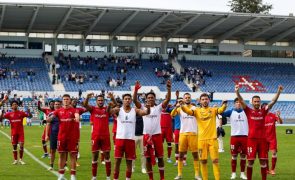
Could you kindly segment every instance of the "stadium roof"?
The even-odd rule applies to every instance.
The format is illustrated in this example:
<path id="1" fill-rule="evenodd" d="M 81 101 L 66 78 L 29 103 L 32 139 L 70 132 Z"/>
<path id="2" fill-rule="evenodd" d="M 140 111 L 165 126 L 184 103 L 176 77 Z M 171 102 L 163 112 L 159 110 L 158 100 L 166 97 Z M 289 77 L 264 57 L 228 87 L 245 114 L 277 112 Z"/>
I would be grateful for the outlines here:
<path id="1" fill-rule="evenodd" d="M 2 4 L 0 6 L 1 10 L 0 27 L 0 31 L 5 32 L 24 32 L 28 33 L 39 32 L 46 32 L 58 34 L 62 33 L 79 34 L 87 35 L 92 34 L 106 34 L 112 37 L 119 35 L 131 35 L 141 38 L 145 36 L 159 36 L 167 38 L 175 37 L 179 38 L 181 37 L 193 39 L 201 39 L 210 38 L 220 41 L 228 39 L 246 40 L 244 41 L 257 40 L 266 41 L 270 44 L 279 41 L 287 41 L 291 42 L 295 41 L 295 17 L 291 16 L 281 16 L 257 14 L 231 13 L 194 11 L 152 9 L 136 8 L 79 6 L 28 4 Z"/>

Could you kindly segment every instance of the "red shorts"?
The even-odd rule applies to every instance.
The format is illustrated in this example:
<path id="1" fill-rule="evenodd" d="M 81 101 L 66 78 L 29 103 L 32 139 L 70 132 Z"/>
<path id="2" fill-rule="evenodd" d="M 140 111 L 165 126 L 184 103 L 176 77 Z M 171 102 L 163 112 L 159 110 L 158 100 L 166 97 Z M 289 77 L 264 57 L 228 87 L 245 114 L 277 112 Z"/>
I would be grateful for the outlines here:
<path id="1" fill-rule="evenodd" d="M 179 135 L 180 131 L 181 130 L 178 129 L 174 130 L 174 142 L 175 144 L 179 144 Z"/>
<path id="2" fill-rule="evenodd" d="M 63 152 L 67 152 L 76 153 L 78 152 L 78 142 L 80 142 L 76 139 L 69 139 L 65 140 L 58 140 L 58 144 L 57 149 L 59 153 Z"/>
<path id="3" fill-rule="evenodd" d="M 116 138 L 116 132 L 113 132 L 113 138 L 112 136 L 113 142 L 113 144 L 115 144 Z"/>
<path id="4" fill-rule="evenodd" d="M 156 134 L 151 136 L 154 147 L 155 153 L 155 157 L 160 158 L 164 157 L 164 152 L 163 148 L 162 135 L 160 134 Z M 147 135 L 144 135 L 143 140 L 143 146 L 146 146 L 147 144 Z M 150 155 L 145 149 L 144 153 L 145 157 L 150 157 Z"/>
<path id="5" fill-rule="evenodd" d="M 115 158 L 123 158 L 125 152 L 125 158 L 128 160 L 134 160 L 136 159 L 135 142 L 134 140 L 128 139 L 116 139 L 115 146 Z"/>
<path id="6" fill-rule="evenodd" d="M 271 140 L 267 140 L 267 149 L 270 150 L 276 150 L 277 152 L 277 140 L 275 139 Z"/>
<path id="7" fill-rule="evenodd" d="M 231 136 L 230 143 L 231 154 L 234 155 L 242 154 L 245 155 L 247 154 L 247 138 L 248 140 L 247 136 Z"/>
<path id="8" fill-rule="evenodd" d="M 162 141 L 163 143 L 166 138 L 166 142 L 169 143 L 173 142 L 173 133 L 172 128 L 161 128 L 162 136 Z"/>
<path id="9" fill-rule="evenodd" d="M 20 134 L 11 135 L 11 141 L 12 145 L 16 145 L 20 143 L 24 143 L 24 133 L 20 133 Z"/>
<path id="10" fill-rule="evenodd" d="M 41 139 L 42 137 L 42 141 L 45 141 L 46 136 L 45 138 L 46 129 L 46 125 L 43 132 Z M 49 138 L 50 136 L 50 132 L 51 130 L 49 128 L 48 133 Z"/>
<path id="11" fill-rule="evenodd" d="M 92 139 L 92 152 L 96 152 L 102 150 L 100 151 L 106 152 L 110 151 L 111 147 L 110 138 L 110 136 L 97 136 L 97 137 Z"/>
<path id="12" fill-rule="evenodd" d="M 258 152 L 258 158 L 261 159 L 268 159 L 268 156 L 267 143 L 266 139 L 252 139 L 248 138 L 247 145 L 247 159 L 250 160 L 254 160 L 256 159 L 256 155 Z"/>

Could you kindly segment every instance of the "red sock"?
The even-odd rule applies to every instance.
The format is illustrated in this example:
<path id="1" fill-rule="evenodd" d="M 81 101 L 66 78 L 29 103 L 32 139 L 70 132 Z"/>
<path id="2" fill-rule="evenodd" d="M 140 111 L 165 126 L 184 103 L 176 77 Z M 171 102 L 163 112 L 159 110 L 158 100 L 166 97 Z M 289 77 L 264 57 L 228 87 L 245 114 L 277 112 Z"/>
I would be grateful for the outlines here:
<path id="1" fill-rule="evenodd" d="M 164 180 L 165 179 L 164 176 L 164 167 L 159 167 L 160 179 L 160 180 Z"/>
<path id="2" fill-rule="evenodd" d="M 272 166 L 271 170 L 274 170 L 276 166 L 277 158 L 278 157 L 272 157 Z"/>
<path id="3" fill-rule="evenodd" d="M 246 159 L 241 159 L 240 162 L 241 172 L 245 172 L 246 163 Z"/>
<path id="4" fill-rule="evenodd" d="M 147 171 L 148 177 L 149 175 L 149 180 L 153 180 L 153 171 L 149 171 L 148 173 Z"/>
<path id="5" fill-rule="evenodd" d="M 247 178 L 248 180 L 252 180 L 252 175 L 253 167 L 251 167 L 247 166 Z"/>
<path id="6" fill-rule="evenodd" d="M 48 154 L 47 153 L 47 148 L 46 141 L 42 140 L 42 142 L 44 153 Z"/>
<path id="7" fill-rule="evenodd" d="M 266 166 L 268 172 L 269 170 L 269 159 L 266 160 Z"/>
<path id="8" fill-rule="evenodd" d="M 71 170 L 71 175 L 76 175 L 76 170 L 72 169 Z"/>
<path id="9" fill-rule="evenodd" d="M 97 161 L 92 161 L 92 176 L 95 177 L 97 176 L 97 168 L 98 164 L 97 166 Z"/>
<path id="10" fill-rule="evenodd" d="M 20 148 L 19 153 L 20 159 L 24 158 L 23 157 L 23 151 L 24 153 L 23 148 Z"/>
<path id="11" fill-rule="evenodd" d="M 127 171 L 126 169 L 126 178 L 129 178 L 130 180 L 132 173 L 132 171 Z"/>
<path id="12" fill-rule="evenodd" d="M 232 159 L 231 162 L 231 164 L 232 172 L 236 172 L 237 160 L 236 159 Z M 243 172 L 243 171 L 242 170 L 242 172 Z"/>
<path id="13" fill-rule="evenodd" d="M 59 169 L 58 173 L 59 171 L 59 174 L 64 174 L 65 172 L 65 170 L 63 169 Z"/>
<path id="14" fill-rule="evenodd" d="M 119 171 L 114 171 L 114 180 L 118 180 L 119 176 Z"/>
<path id="15" fill-rule="evenodd" d="M 261 167 L 261 172 L 262 180 L 266 180 L 267 174 L 266 169 L 267 171 L 266 167 L 265 165 L 265 167 Z"/>
<path id="16" fill-rule="evenodd" d="M 105 165 L 106 169 L 106 173 L 107 177 L 110 177 L 111 173 L 111 161 L 109 160 L 105 160 L 106 164 Z"/>
<path id="17" fill-rule="evenodd" d="M 15 160 L 19 159 L 17 157 L 17 150 L 13 150 L 14 161 Z"/>
<path id="18" fill-rule="evenodd" d="M 171 145 L 167 147 L 168 154 L 168 158 L 170 158 L 171 157 L 172 147 Z"/>

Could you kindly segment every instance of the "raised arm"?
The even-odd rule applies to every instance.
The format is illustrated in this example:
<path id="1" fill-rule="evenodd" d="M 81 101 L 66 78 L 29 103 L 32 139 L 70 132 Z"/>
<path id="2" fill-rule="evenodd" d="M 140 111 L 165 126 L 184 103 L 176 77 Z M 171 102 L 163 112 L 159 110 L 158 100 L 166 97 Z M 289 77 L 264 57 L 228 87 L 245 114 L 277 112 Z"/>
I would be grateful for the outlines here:
<path id="1" fill-rule="evenodd" d="M 50 123 L 46 123 L 45 132 L 45 141 L 49 141 L 49 137 L 48 134 L 50 127 Z"/>
<path id="2" fill-rule="evenodd" d="M 133 98 L 133 102 L 137 108 L 141 108 L 141 104 L 138 100 L 138 91 L 141 87 L 140 82 L 138 81 L 136 81 L 134 90 L 132 100 Z"/>
<path id="3" fill-rule="evenodd" d="M 120 108 L 116 106 L 117 107 L 113 107 L 109 106 L 108 111 L 110 115 L 118 114 L 120 110 Z"/>
<path id="4" fill-rule="evenodd" d="M 171 98 L 171 82 L 169 79 L 166 83 L 167 92 L 166 97 L 162 104 L 162 107 L 165 108 L 166 108 L 169 103 L 169 102 Z"/>
<path id="5" fill-rule="evenodd" d="M 283 90 L 283 86 L 280 85 L 278 88 L 278 90 L 276 94 L 270 103 L 268 103 L 268 109 L 270 110 L 277 101 L 280 95 Z"/>
<path id="6" fill-rule="evenodd" d="M 115 107 L 117 105 L 117 101 L 115 100 L 113 92 L 108 92 L 108 95 L 107 95 L 111 100 L 111 101 Z"/>
<path id="7" fill-rule="evenodd" d="M 280 115 L 282 114 L 280 113 L 282 112 L 278 111 L 276 113 L 278 120 L 277 121 L 281 124 L 283 124 L 283 121 Z"/>
<path id="8" fill-rule="evenodd" d="M 240 90 L 239 85 L 235 85 L 235 91 L 236 95 L 239 100 L 241 104 L 243 109 L 245 109 L 247 106 L 242 97 L 240 94 L 239 90 L 239 88 Z"/>
<path id="9" fill-rule="evenodd" d="M 179 114 L 180 106 L 180 102 L 178 99 L 177 102 L 175 106 L 175 107 L 170 114 L 172 115 L 170 116 L 174 116 L 173 117 Z"/>
<path id="10" fill-rule="evenodd" d="M 225 101 L 222 101 L 222 106 L 217 109 L 217 113 L 220 114 L 221 114 L 226 110 L 227 106 L 227 100 L 223 100 Z"/>
<path id="11" fill-rule="evenodd" d="M 91 111 L 92 107 L 91 109 L 91 106 L 89 106 L 89 99 L 94 96 L 94 93 L 91 93 L 87 94 L 86 98 L 83 102 L 82 104 L 84 108 L 85 107 L 87 111 Z"/>

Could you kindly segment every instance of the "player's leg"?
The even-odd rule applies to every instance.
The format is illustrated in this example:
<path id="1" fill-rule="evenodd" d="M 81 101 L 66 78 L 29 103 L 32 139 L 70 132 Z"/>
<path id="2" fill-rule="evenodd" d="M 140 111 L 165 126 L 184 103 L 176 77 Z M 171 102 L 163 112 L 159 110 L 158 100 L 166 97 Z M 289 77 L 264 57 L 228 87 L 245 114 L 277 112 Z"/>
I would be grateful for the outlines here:
<path id="1" fill-rule="evenodd" d="M 206 140 L 199 140 L 198 143 L 198 151 L 200 162 L 201 172 L 203 180 L 208 180 L 208 168 L 207 164 L 208 154 L 208 145 Z"/>
<path id="2" fill-rule="evenodd" d="M 19 162 L 22 166 L 23 165 L 26 163 L 23 161 L 24 147 L 24 134 L 20 134 L 18 137 L 19 149 L 19 158 L 20 156 Z"/>
<path id="3" fill-rule="evenodd" d="M 183 162 L 184 155 L 186 154 L 188 147 L 188 142 L 187 135 L 181 134 L 179 136 L 179 150 L 178 167 L 178 173 L 176 177 L 173 179 L 180 179 L 182 178 Z"/>
<path id="4" fill-rule="evenodd" d="M 245 174 L 246 161 L 247 151 L 247 137 L 239 137 L 239 141 L 240 155 L 240 167 L 241 171 L 240 178 L 245 180 L 246 178 L 247 180 L 247 176 Z"/>
<path id="5" fill-rule="evenodd" d="M 93 152 L 92 153 L 92 180 L 96 180 L 97 172 L 98 161 L 99 151 L 95 151 Z"/>
<path id="6" fill-rule="evenodd" d="M 116 180 L 120 179 L 119 178 L 120 166 L 122 158 L 115 158 L 115 162 L 114 173 L 113 179 Z"/>
<path id="7" fill-rule="evenodd" d="M 139 147 L 139 136 L 135 136 L 135 148 L 136 150 L 138 145 Z M 133 160 L 132 163 L 132 172 L 136 171 L 135 170 L 135 160 Z"/>
<path id="8" fill-rule="evenodd" d="M 44 153 L 42 156 L 42 158 L 48 157 L 47 144 L 46 143 L 45 136 L 46 130 L 46 126 L 45 126 L 42 136 L 41 140 L 42 146 Z"/>
<path id="9" fill-rule="evenodd" d="M 175 151 L 175 161 L 174 166 L 177 166 L 179 157 L 179 149 L 178 151 L 179 145 L 179 130 L 174 130 L 174 137 Z"/>
<path id="10" fill-rule="evenodd" d="M 256 156 L 257 150 L 257 140 L 255 139 L 249 139 L 248 137 L 247 144 L 247 157 L 248 161 L 247 170 L 247 178 L 248 180 L 252 180 L 253 166 Z"/>
<path id="11" fill-rule="evenodd" d="M 106 151 L 102 154 L 104 154 L 105 160 L 105 167 L 107 178 L 109 178 L 110 180 L 111 170 L 111 164 L 110 155 L 110 151 Z"/>
<path id="12" fill-rule="evenodd" d="M 216 180 L 220 180 L 220 174 L 219 161 L 218 144 L 217 140 L 210 140 L 208 141 L 209 147 L 209 151 L 211 159 L 212 159 L 213 171 L 215 179 Z"/>
<path id="13" fill-rule="evenodd" d="M 126 180 L 130 180 L 132 175 L 132 160 L 130 160 L 126 159 Z"/>
<path id="14" fill-rule="evenodd" d="M 236 169 L 237 163 L 238 149 L 239 147 L 237 141 L 237 139 L 239 138 L 235 137 L 232 136 L 230 140 L 230 144 L 231 156 L 231 171 L 232 169 L 231 179 L 236 179 Z"/>
<path id="15" fill-rule="evenodd" d="M 55 133 L 51 133 L 49 137 L 50 137 L 50 158 L 51 156 L 50 161 L 50 166 L 49 170 L 53 170 L 54 163 L 55 159 L 55 157 L 57 146 L 58 141 L 57 140 L 57 134 Z"/>
<path id="16" fill-rule="evenodd" d="M 224 145 L 223 141 L 223 137 L 221 135 L 217 138 L 218 142 L 218 145 L 219 149 L 217 150 L 221 153 L 224 152 L 224 147 L 223 143 Z"/>
<path id="17" fill-rule="evenodd" d="M 147 170 L 146 172 L 146 159 L 144 155 L 143 139 L 143 136 L 139 136 L 139 140 L 138 138 L 140 150 L 141 156 L 141 169 L 143 170 L 141 170 L 143 174 L 146 174 Z"/>
<path id="18" fill-rule="evenodd" d="M 14 160 L 13 165 L 17 165 L 18 163 L 18 156 L 17 149 L 18 139 L 18 135 L 13 135 L 15 136 L 11 136 L 11 141 L 13 149 L 13 154 Z"/>
<path id="19" fill-rule="evenodd" d="M 155 149 L 155 153 L 156 157 L 158 160 L 158 167 L 160 176 L 160 180 L 164 180 L 165 179 L 164 172 L 164 153 L 163 144 L 161 140 L 162 138 L 161 134 L 155 134 L 157 135 L 153 135 L 152 138 L 154 145 Z"/>
<path id="20" fill-rule="evenodd" d="M 272 164 L 270 174 L 275 175 L 275 170 L 277 159 L 277 151 L 278 150 L 274 149 L 270 151 L 272 156 Z"/>
<path id="21" fill-rule="evenodd" d="M 71 180 L 76 180 L 76 167 L 77 155 L 77 151 L 73 151 L 70 153 L 71 167 L 71 173 L 70 171 L 71 176 Z"/>
<path id="22" fill-rule="evenodd" d="M 152 161 L 152 157 L 149 151 L 148 145 L 148 141 L 150 137 L 150 136 L 145 134 L 143 137 L 143 146 L 145 147 L 144 149 L 144 153 L 146 160 L 146 167 L 147 173 L 149 177 L 149 180 L 153 180 L 153 176 Z"/>
<path id="23" fill-rule="evenodd" d="M 166 137 L 167 147 L 168 157 L 167 161 L 168 163 L 172 163 L 171 156 L 172 150 L 173 134 L 172 128 L 167 128 Z"/>
<path id="24" fill-rule="evenodd" d="M 58 180 L 63 180 L 64 178 L 65 169 L 64 168 L 65 166 L 67 153 L 66 152 L 58 152 L 60 153 L 59 160 L 59 176 Z M 60 147 L 59 150 L 60 151 Z"/>
<path id="25" fill-rule="evenodd" d="M 259 139 L 258 146 L 258 156 L 260 161 L 261 171 L 262 180 L 266 180 L 267 176 L 267 166 L 268 152 L 267 143 L 266 139 Z"/>
<path id="26" fill-rule="evenodd" d="M 200 170 L 199 164 L 198 147 L 198 136 L 196 135 L 190 135 L 189 138 L 189 144 L 188 151 L 189 149 L 192 153 L 193 158 L 193 162 L 195 174 L 195 179 L 200 180 L 201 178 L 200 179 L 199 168 Z"/>

